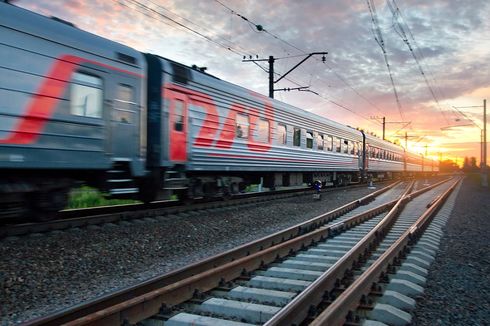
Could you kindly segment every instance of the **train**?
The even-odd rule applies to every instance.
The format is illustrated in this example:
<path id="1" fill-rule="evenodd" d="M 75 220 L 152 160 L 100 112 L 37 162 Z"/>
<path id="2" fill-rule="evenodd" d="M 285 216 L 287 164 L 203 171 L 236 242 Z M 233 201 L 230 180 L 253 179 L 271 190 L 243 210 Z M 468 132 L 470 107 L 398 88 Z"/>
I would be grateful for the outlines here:
<path id="1" fill-rule="evenodd" d="M 407 152 L 401 147 L 368 134 L 217 78 L 196 67 L 190 67 L 154 54 L 140 52 L 132 48 L 82 30 L 62 19 L 44 16 L 5 2 L 0 2 L 0 156 L 0 217 L 45 216 L 65 208 L 70 190 L 81 182 L 103 190 L 108 196 L 138 198 L 146 203 L 175 193 L 179 198 L 228 197 L 257 184 L 267 189 L 308 184 L 318 180 L 325 186 L 362 182 L 371 177 L 388 178 L 408 173 L 436 173 L 438 165 L 420 155 Z"/>

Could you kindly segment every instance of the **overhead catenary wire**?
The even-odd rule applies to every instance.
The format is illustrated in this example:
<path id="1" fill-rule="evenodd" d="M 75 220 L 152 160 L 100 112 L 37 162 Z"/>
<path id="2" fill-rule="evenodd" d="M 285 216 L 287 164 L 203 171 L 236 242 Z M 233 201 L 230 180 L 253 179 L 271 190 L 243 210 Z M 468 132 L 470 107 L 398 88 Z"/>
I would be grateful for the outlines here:
<path id="1" fill-rule="evenodd" d="M 189 22 L 198 27 L 204 29 L 203 27 L 194 23 L 190 20 L 176 14 L 164 7 L 151 1 L 149 3 L 153 4 L 157 9 L 151 7 L 137 0 L 114 0 L 123 5 L 124 5 L 124 2 L 132 4 L 145 11 L 156 15 L 161 18 L 159 21 L 173 27 L 177 26 L 188 32 L 196 35 L 206 40 L 207 41 L 241 56 L 246 55 L 252 55 L 252 54 L 243 50 L 241 51 L 234 48 L 234 46 L 225 44 L 187 25 L 178 21 L 177 20 L 162 12 L 163 11 L 169 12 L 178 17 Z M 136 9 L 139 12 L 151 18 L 156 19 L 156 18 L 141 11 Z M 223 38 L 219 38 L 226 42 L 230 42 Z"/>
<path id="2" fill-rule="evenodd" d="M 148 6 L 137 0 L 114 0 L 118 3 L 136 11 L 150 18 L 155 19 L 167 25 L 175 28 L 179 27 L 183 30 L 189 33 L 194 34 L 204 39 L 209 42 L 240 56 L 254 56 L 251 52 L 238 45 L 229 45 L 216 41 L 211 37 L 184 24 Z M 181 16 L 162 6 L 151 1 L 148 1 L 159 9 L 160 9 L 170 13 L 188 22 L 201 29 L 207 29 L 202 26 L 197 24 L 186 18 Z M 125 4 L 124 2 L 128 2 L 138 7 L 137 8 L 133 8 Z M 259 64 L 256 65 L 266 72 L 267 70 L 265 67 Z M 217 37 L 226 42 L 230 41 L 221 37 Z M 160 19 L 149 14 L 151 13 L 157 15 Z"/>
<path id="3" fill-rule="evenodd" d="M 396 8 L 396 14 L 393 14 L 393 26 L 395 29 L 395 24 L 403 22 L 405 26 L 409 36 L 418 52 L 421 60 L 418 61 L 422 64 L 427 61 L 426 60 L 425 56 L 413 34 L 410 27 L 407 22 L 400 9 L 397 3 L 393 0 L 393 7 Z M 433 83 L 433 87 L 438 90 L 439 94 L 444 98 L 448 98 L 447 97 L 443 89 L 439 87 L 439 83 L 434 75 L 426 64 L 424 70 L 429 74 L 431 78 Z M 464 114 L 451 105 L 446 105 L 446 107 L 455 112 L 464 116 Z M 445 40 L 450 39 L 456 39 L 461 42 L 465 40 L 460 38 L 455 38 L 445 35 L 444 38 Z M 471 36 L 471 42 L 486 40 L 490 40 L 490 39 L 478 39 Z M 397 18 L 400 17 L 402 21 L 398 23 Z M 389 0 L 387 0 L 389 6 L 390 5 Z M 442 111 L 443 115 L 446 114 Z"/>
<path id="4" fill-rule="evenodd" d="M 412 46 L 407 36 L 404 28 L 402 24 L 397 21 L 396 17 L 401 15 L 400 10 L 396 4 L 395 0 L 387 0 L 388 7 L 392 13 L 394 18 L 397 23 L 395 25 L 395 30 L 400 37 L 407 46 L 418 67 L 419 71 L 423 78 L 425 83 L 429 90 L 432 97 L 436 103 L 447 124 L 449 125 L 449 122 L 443 110 L 440 105 L 439 101 L 432 87 L 429 82 L 421 64 L 417 56 L 414 51 Z M 413 39 L 413 35 L 410 31 L 410 33 Z M 408 26 L 405 21 L 405 25 Z"/>
<path id="5" fill-rule="evenodd" d="M 393 76 L 388 59 L 387 53 L 385 47 L 384 41 L 378 20 L 375 6 L 373 0 L 366 0 L 371 17 L 372 23 L 372 30 L 375 39 L 382 51 L 389 75 L 393 90 L 396 101 L 397 107 L 401 118 L 405 121 L 402 111 L 402 107 L 394 81 Z"/>
<path id="6" fill-rule="evenodd" d="M 300 57 L 309 53 L 290 42 L 273 33 L 268 30 L 262 25 L 254 22 L 248 18 L 241 14 L 236 11 L 219 0 L 213 0 L 229 11 L 234 15 L 238 16 L 249 24 L 256 27 L 256 29 L 269 35 L 279 41 L 300 52 L 300 54 L 281 58 L 276 58 L 278 59 Z M 381 113 L 383 113 L 381 109 L 375 104 L 363 95 L 358 91 L 339 74 L 333 69 L 333 67 L 326 62 L 323 62 L 337 78 L 357 95 Z"/>

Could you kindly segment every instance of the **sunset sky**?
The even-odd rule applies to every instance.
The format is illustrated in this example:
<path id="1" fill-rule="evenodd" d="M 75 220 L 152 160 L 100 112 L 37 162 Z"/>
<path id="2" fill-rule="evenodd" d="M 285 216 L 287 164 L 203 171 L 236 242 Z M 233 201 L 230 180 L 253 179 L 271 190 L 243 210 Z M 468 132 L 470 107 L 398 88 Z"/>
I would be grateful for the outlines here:
<path id="1" fill-rule="evenodd" d="M 79 28 L 133 47 L 140 51 L 153 53 L 190 65 L 206 66 L 210 74 L 266 95 L 268 90 L 267 62 L 259 62 L 262 68 L 250 62 L 241 62 L 244 55 L 265 59 L 272 55 L 277 58 L 274 71 L 282 75 L 311 52 L 329 52 L 323 64 L 320 56 L 312 57 L 277 84 L 276 88 L 307 86 L 316 93 L 292 91 L 274 93 L 277 99 L 345 124 L 374 132 L 381 137 L 382 129 L 378 118 L 386 117 L 387 139 L 394 141 L 405 134 L 409 134 L 409 150 L 425 153 L 434 158 L 457 158 L 460 165 L 465 156 L 474 156 L 480 161 L 480 130 L 483 126 L 483 99 L 490 99 L 490 2 L 483 0 L 400 0 L 374 1 L 381 33 L 399 100 L 397 104 L 382 50 L 375 39 L 375 31 L 367 2 L 359 0 L 306 0 L 302 1 L 266 0 L 91 0 L 17 0 L 14 4 L 50 16 L 55 16 L 72 22 Z M 415 59 L 403 38 L 404 34 L 415 55 Z M 408 127 L 397 122 L 412 122 Z"/>

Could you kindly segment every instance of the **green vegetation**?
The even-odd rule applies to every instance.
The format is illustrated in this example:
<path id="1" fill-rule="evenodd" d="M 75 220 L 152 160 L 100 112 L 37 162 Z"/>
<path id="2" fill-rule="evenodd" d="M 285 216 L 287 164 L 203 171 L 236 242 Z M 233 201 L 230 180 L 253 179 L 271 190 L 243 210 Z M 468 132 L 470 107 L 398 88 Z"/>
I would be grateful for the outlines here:
<path id="1" fill-rule="evenodd" d="M 251 184 L 247 186 L 244 192 L 246 193 L 253 192 L 257 192 L 259 188 L 259 184 Z"/>
<path id="2" fill-rule="evenodd" d="M 140 203 L 136 200 L 126 199 L 106 199 L 104 194 L 93 188 L 86 186 L 82 186 L 82 187 L 72 190 L 69 196 L 68 206 L 67 209 L 87 208 L 92 207 L 107 206 L 116 205 L 131 204 Z"/>

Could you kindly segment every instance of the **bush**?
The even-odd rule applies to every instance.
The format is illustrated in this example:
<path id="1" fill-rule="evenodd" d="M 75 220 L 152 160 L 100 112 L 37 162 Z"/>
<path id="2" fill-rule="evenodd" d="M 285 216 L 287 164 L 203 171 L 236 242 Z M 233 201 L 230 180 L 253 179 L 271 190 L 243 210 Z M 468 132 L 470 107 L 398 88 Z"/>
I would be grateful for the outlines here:
<path id="1" fill-rule="evenodd" d="M 84 208 L 106 206 L 141 203 L 137 200 L 125 199 L 107 199 L 104 194 L 98 191 L 97 189 L 86 186 L 82 186 L 82 187 L 72 190 L 69 196 L 68 207 L 66 208 L 71 209 Z"/>

